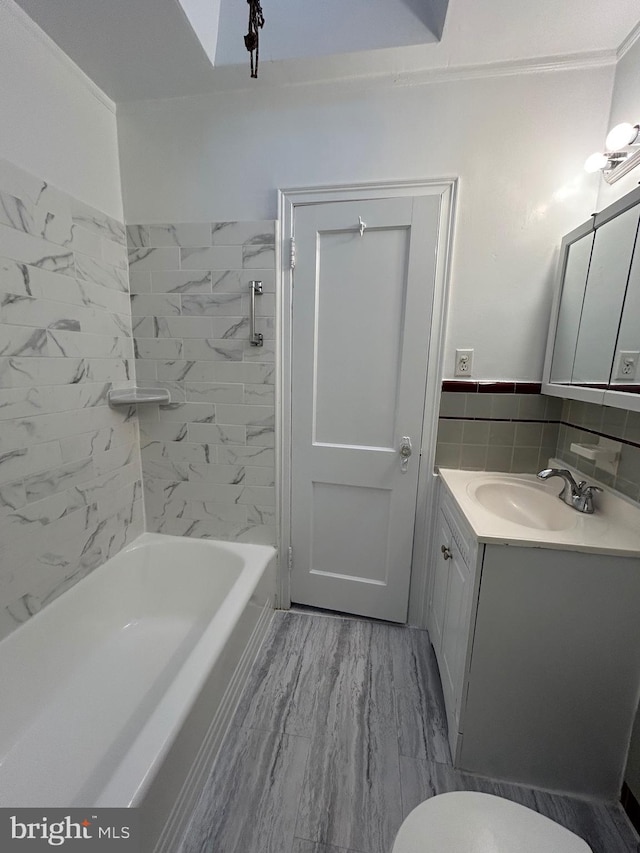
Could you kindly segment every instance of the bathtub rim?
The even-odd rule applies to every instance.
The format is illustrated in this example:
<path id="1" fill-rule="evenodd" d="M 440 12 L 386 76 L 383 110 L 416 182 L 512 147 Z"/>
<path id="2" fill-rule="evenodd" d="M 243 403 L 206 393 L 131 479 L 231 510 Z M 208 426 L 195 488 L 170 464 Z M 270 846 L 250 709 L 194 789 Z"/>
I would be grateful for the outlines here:
<path id="1" fill-rule="evenodd" d="M 209 545 L 214 550 L 222 550 L 253 559 L 245 564 L 220 608 L 207 625 L 169 687 L 148 718 L 93 805 L 97 807 L 139 807 L 206 682 L 210 672 L 221 653 L 243 611 L 248 604 L 259 582 L 277 556 L 277 551 L 273 546 L 239 543 L 210 539 L 189 540 L 185 537 L 146 532 L 142 534 L 116 556 L 142 548 L 148 543 L 165 543 L 169 540 L 182 546 L 186 543 Z M 171 722 L 167 727 L 167 712 L 172 709 Z M 144 776 L 140 777 L 139 766 L 145 766 Z"/>

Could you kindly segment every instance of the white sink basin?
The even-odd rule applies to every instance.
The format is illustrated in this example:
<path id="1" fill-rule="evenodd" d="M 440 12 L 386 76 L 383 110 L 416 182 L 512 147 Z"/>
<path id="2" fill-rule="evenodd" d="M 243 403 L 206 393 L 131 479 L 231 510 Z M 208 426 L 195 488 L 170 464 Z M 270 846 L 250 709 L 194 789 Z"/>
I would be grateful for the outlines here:
<path id="1" fill-rule="evenodd" d="M 439 468 L 438 472 L 443 486 L 466 519 L 474 535 L 483 543 L 523 545 L 591 553 L 640 557 L 640 510 L 605 487 L 597 496 L 595 514 L 581 513 L 564 504 L 557 496 L 563 485 L 556 477 L 543 482 L 531 473 L 510 473 Z M 549 463 L 550 467 L 563 467 L 562 460 L 552 459 Z"/>
<path id="2" fill-rule="evenodd" d="M 545 486 L 530 481 L 493 477 L 470 483 L 468 487 L 469 496 L 479 503 L 484 509 L 505 520 L 527 527 L 540 530 L 563 530 L 576 526 L 578 513 L 560 500 L 557 495 L 546 490 Z"/>

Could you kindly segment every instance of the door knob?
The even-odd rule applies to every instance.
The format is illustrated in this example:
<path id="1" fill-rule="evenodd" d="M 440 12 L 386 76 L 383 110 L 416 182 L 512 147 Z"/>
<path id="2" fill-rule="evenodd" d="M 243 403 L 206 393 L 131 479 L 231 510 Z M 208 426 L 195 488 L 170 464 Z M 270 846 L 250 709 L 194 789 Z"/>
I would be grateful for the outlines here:
<path id="1" fill-rule="evenodd" d="M 447 546 L 443 545 L 441 547 L 441 551 L 445 560 L 451 559 L 453 555 L 451 551 Z"/>
<path id="2" fill-rule="evenodd" d="M 408 468 L 408 464 L 409 458 L 412 454 L 412 444 L 409 436 L 403 436 L 401 440 L 399 452 L 402 459 L 401 464 L 402 472 L 406 472 Z"/>

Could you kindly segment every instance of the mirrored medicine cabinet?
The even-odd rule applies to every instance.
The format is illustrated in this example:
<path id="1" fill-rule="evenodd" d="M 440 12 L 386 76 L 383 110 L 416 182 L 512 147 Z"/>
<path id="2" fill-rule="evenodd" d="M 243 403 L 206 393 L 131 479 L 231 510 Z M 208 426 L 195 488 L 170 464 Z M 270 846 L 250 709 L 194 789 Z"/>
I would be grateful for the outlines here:
<path id="1" fill-rule="evenodd" d="M 543 377 L 542 392 L 546 394 L 640 411 L 640 240 L 638 234 L 640 219 L 640 187 L 602 211 L 565 236 L 561 245 L 557 287 L 551 318 Z"/>

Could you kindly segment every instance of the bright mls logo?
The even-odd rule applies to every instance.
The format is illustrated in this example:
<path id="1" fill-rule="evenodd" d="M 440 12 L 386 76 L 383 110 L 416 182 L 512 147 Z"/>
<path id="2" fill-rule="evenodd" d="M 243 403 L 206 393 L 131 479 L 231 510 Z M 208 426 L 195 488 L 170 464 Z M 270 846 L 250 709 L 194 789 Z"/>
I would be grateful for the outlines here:
<path id="1" fill-rule="evenodd" d="M 0 849 L 14 851 L 38 851 L 65 846 L 72 849 L 86 851 L 98 850 L 125 853 L 138 853 L 140 849 L 137 815 L 134 809 L 101 809 L 84 812 L 79 809 L 64 810 L 58 809 L 4 809 L 0 810 L 2 814 L 2 828 L 0 832 Z"/>
<path id="2" fill-rule="evenodd" d="M 61 846 L 66 840 L 77 839 L 87 840 L 93 838 L 93 834 L 89 832 L 92 822 L 85 818 L 81 823 L 72 822 L 69 815 L 62 821 L 49 823 L 48 818 L 44 815 L 41 822 L 24 823 L 17 820 L 15 815 L 11 815 L 11 840 L 17 840 L 28 839 L 32 840 L 39 839 L 46 840 L 50 846 Z M 127 832 L 126 837 L 128 837 L 128 827 Z"/>

